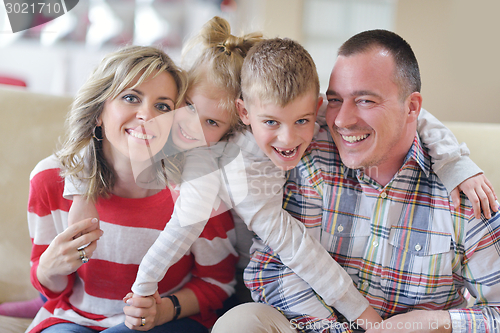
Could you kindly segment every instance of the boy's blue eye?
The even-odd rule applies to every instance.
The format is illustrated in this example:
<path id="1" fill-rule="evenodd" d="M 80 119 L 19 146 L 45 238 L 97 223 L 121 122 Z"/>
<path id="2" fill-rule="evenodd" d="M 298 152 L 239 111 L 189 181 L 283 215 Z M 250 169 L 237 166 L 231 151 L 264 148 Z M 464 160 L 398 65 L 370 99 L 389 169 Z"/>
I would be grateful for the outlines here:
<path id="1" fill-rule="evenodd" d="M 307 123 L 309 121 L 306 119 L 300 119 L 296 121 L 297 124 L 302 125 Z"/>
<path id="2" fill-rule="evenodd" d="M 273 126 L 277 125 L 277 121 L 273 120 L 266 120 L 264 123 L 269 126 Z"/>

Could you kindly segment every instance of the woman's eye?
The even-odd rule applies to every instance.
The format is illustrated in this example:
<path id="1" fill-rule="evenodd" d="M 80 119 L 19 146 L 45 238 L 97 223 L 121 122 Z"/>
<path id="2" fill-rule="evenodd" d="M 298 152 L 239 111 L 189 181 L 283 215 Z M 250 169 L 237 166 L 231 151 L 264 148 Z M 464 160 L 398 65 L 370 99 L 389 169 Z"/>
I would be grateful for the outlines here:
<path id="1" fill-rule="evenodd" d="M 273 126 L 277 125 L 277 121 L 273 120 L 266 120 L 264 123 L 269 126 Z"/>
<path id="2" fill-rule="evenodd" d="M 211 126 L 218 126 L 217 122 L 211 119 L 207 119 L 206 122 Z"/>
<path id="3" fill-rule="evenodd" d="M 308 120 L 306 119 L 300 119 L 295 122 L 299 125 L 302 125 L 308 123 Z"/>
<path id="4" fill-rule="evenodd" d="M 172 107 L 169 105 L 164 103 L 160 103 L 156 105 L 156 108 L 161 112 L 167 112 L 172 111 Z"/>
<path id="5" fill-rule="evenodd" d="M 135 97 L 137 96 L 130 94 L 128 94 L 124 96 L 123 95 L 123 99 L 130 103 L 135 103 L 139 101 L 138 97 Z"/>

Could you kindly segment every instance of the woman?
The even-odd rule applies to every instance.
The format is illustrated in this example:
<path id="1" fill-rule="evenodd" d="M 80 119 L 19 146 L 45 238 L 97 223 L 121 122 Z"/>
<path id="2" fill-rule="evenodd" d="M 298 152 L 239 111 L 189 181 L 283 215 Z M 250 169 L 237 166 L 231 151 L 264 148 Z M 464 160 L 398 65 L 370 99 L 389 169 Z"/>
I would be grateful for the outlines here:
<path id="1" fill-rule="evenodd" d="M 170 218 L 174 204 L 170 191 L 166 186 L 163 190 L 139 187 L 134 180 L 129 151 L 130 144 L 155 146 L 155 140 L 163 140 L 161 134 L 150 135 L 141 132 L 143 124 L 154 117 L 173 110 L 183 96 L 186 86 L 184 73 L 176 67 L 168 56 L 159 50 L 151 47 L 127 47 L 106 57 L 78 93 L 67 120 L 67 138 L 62 147 L 56 154 L 40 162 L 31 174 L 29 205 L 29 229 L 33 243 L 31 276 L 33 285 L 49 299 L 29 327 L 28 332 L 127 332 L 131 330 L 157 332 L 205 332 L 216 320 L 215 310 L 222 307 L 222 303 L 233 291 L 234 265 L 237 258 L 232 237 L 234 225 L 230 215 L 226 213 L 211 219 L 202 233 L 185 256 L 172 267 L 158 286 L 158 294 L 165 297 L 157 301 L 152 297 L 122 299 L 131 289 L 140 261 Z M 63 175 L 79 180 L 86 186 L 85 197 L 95 201 L 100 219 L 84 219 L 68 227 L 67 218 L 71 202 L 63 197 Z M 172 175 L 176 169 L 166 166 L 162 173 Z"/>

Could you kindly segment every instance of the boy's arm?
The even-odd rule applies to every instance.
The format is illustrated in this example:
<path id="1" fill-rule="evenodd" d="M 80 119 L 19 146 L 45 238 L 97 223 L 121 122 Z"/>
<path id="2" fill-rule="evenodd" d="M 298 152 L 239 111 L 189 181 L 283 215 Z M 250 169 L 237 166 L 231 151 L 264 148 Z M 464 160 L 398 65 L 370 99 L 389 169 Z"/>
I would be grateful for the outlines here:
<path id="1" fill-rule="evenodd" d="M 345 271 L 328 253 L 321 245 L 317 239 L 313 238 L 307 230 L 304 224 L 291 217 L 289 213 L 282 209 L 283 196 L 284 174 L 268 159 L 258 161 L 252 158 L 252 163 L 248 163 L 246 172 L 249 189 L 248 196 L 232 209 L 245 221 L 250 230 L 254 231 L 264 243 L 270 247 L 274 252 L 279 254 L 279 259 L 304 281 L 313 288 L 315 292 L 321 296 L 327 304 L 334 307 L 350 320 L 355 320 L 366 310 L 369 305 L 367 301 L 355 288 L 350 277 Z M 322 209 L 322 198 L 308 198 L 307 208 L 304 219 L 315 219 L 307 222 L 321 224 Z M 319 301 L 317 310 L 321 312 L 324 307 Z M 289 294 L 289 290 L 282 288 L 279 293 Z M 313 292 L 310 296 L 316 298 Z M 235 178 L 229 175 L 228 179 Z"/>
<path id="2" fill-rule="evenodd" d="M 491 215 L 490 206 L 493 211 L 498 211 L 495 192 L 487 178 L 482 174 L 482 170 L 469 158 L 469 151 L 465 143 L 459 144 L 452 132 L 447 128 L 436 118 L 432 114 L 421 108 L 417 126 L 418 133 L 425 147 L 428 148 L 429 154 L 432 158 L 433 170 L 438 176 L 446 187 L 451 196 L 455 209 L 460 205 L 459 190 L 463 191 L 472 203 L 476 217 L 480 218 L 481 208 L 488 219 Z"/>

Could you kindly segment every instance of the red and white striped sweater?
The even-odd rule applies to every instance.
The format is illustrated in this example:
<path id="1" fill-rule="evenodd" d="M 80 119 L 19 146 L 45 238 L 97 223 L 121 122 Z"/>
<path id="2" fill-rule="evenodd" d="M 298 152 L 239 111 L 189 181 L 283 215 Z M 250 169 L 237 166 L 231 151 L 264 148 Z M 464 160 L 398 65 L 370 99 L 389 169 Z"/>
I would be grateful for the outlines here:
<path id="1" fill-rule="evenodd" d="M 100 199 L 96 205 L 100 218 L 100 227 L 104 232 L 90 261 L 69 276 L 68 287 L 61 293 L 56 294 L 43 287 L 36 278 L 36 274 L 39 258 L 54 238 L 67 227 L 68 212 L 72 202 L 63 198 L 64 181 L 59 175 L 59 164 L 54 155 L 39 162 L 30 176 L 30 190 L 28 206 L 28 219 L 30 235 L 33 245 L 31 257 L 31 279 L 34 286 L 49 299 L 39 312 L 27 332 L 38 332 L 51 325 L 62 322 L 72 322 L 99 330 L 114 326 L 125 321 L 123 297 L 129 292 L 136 277 L 139 264 L 149 248 L 154 242 L 169 220 L 173 210 L 174 202 L 168 189 L 146 198 L 134 199 L 112 196 L 108 199 Z M 231 216 L 229 212 L 211 218 L 202 233 L 184 257 L 169 269 L 163 280 L 157 285 L 160 295 L 168 294 L 182 288 L 190 288 L 197 296 L 200 306 L 200 314 L 190 317 L 208 327 L 212 326 L 216 319 L 215 310 L 222 307 L 222 303 L 234 290 L 234 267 L 237 260 L 237 254 L 234 248 L 235 241 L 234 224 Z"/>

